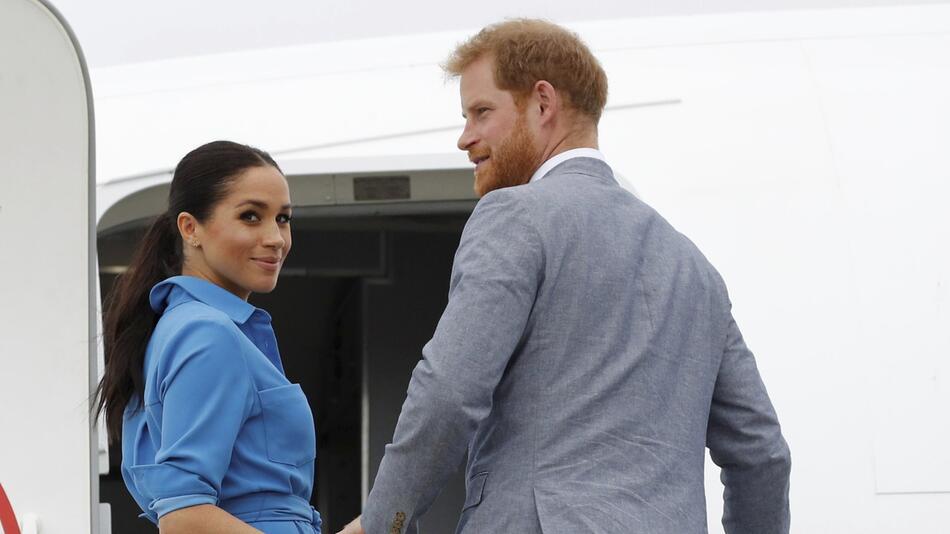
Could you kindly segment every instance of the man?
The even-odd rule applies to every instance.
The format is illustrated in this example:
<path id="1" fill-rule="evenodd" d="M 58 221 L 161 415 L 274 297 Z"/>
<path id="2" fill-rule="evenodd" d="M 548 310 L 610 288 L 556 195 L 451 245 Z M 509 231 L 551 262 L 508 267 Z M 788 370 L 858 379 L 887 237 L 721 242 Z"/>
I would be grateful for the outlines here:
<path id="1" fill-rule="evenodd" d="M 790 455 L 754 361 L 732 317 L 724 283 L 699 251 L 654 211 L 619 186 L 597 147 L 597 125 L 607 97 L 606 75 L 586 46 L 571 32 L 539 20 L 514 20 L 487 27 L 456 49 L 445 69 L 459 78 L 465 128 L 457 144 L 475 164 L 475 189 L 481 198 L 463 232 L 452 273 L 448 305 L 413 374 L 392 443 L 388 445 L 362 516 L 362 527 L 371 534 L 410 532 L 468 451 L 466 499 L 457 528 L 458 533 L 706 533 L 704 458 L 706 446 L 721 469 L 725 490 L 724 524 L 728 533 L 787 533 Z M 359 517 L 343 532 L 362 532 Z"/>

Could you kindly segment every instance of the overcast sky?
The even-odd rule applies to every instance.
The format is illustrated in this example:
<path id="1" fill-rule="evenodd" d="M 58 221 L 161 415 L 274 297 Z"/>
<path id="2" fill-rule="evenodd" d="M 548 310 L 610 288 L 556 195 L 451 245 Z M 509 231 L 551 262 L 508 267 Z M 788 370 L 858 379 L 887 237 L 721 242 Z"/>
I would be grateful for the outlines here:
<path id="1" fill-rule="evenodd" d="M 158 3 L 123 0 L 49 0 L 62 13 L 77 35 L 88 63 L 94 68 L 119 64 L 193 55 L 210 54 L 256 48 L 277 47 L 346 39 L 476 28 L 506 17 L 519 16 L 541 17 L 560 22 L 612 18 L 746 11 L 932 3 L 946 3 L 950 0 L 591 0 L 582 2 L 559 0 L 480 0 L 474 3 L 443 0 L 164 0 Z"/>

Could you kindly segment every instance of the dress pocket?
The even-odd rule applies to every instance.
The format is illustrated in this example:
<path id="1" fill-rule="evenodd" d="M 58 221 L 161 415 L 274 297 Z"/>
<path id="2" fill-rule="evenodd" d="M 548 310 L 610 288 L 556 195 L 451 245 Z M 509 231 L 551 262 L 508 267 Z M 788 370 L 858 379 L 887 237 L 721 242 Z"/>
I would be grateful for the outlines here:
<path id="1" fill-rule="evenodd" d="M 262 416 L 264 426 L 267 455 L 269 460 L 279 463 L 300 466 L 314 460 L 316 456 L 316 440 L 313 416 L 308 402 L 298 383 L 259 391 L 258 393 L 261 404 Z"/>

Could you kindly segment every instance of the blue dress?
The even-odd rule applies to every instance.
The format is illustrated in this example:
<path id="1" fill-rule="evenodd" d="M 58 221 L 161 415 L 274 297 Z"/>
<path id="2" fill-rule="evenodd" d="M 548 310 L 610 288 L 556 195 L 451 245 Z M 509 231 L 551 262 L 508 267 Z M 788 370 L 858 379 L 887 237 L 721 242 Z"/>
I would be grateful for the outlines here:
<path id="1" fill-rule="evenodd" d="M 270 316 L 219 286 L 195 277 L 177 276 L 157 284 L 150 293 L 150 304 L 161 316 L 147 346 L 144 364 L 144 408 L 134 399 L 124 411 L 122 475 L 127 487 L 147 518 L 156 524 L 161 516 L 178 509 L 201 504 L 213 504 L 268 534 L 320 534 L 320 516 L 310 505 L 316 455 L 316 437 L 311 409 L 299 385 L 290 383 L 284 375 Z"/>

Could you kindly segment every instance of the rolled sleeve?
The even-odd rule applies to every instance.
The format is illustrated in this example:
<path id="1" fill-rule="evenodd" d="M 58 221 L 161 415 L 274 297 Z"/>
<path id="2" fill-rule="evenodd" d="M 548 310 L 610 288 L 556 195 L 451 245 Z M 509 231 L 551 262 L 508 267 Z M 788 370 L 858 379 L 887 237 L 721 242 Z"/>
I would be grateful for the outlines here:
<path id="1" fill-rule="evenodd" d="M 160 448 L 156 452 L 154 465 L 137 466 L 131 469 L 139 490 L 151 500 L 149 508 L 158 517 L 182 508 L 203 504 L 217 504 L 223 478 L 230 464 L 234 443 L 253 405 L 253 386 L 238 337 L 240 333 L 233 324 L 213 319 L 192 320 L 168 340 L 161 355 L 157 369 L 158 402 L 149 408 L 160 418 L 161 432 Z"/>
<path id="2" fill-rule="evenodd" d="M 182 470 L 172 465 L 166 464 L 152 464 L 131 467 L 130 471 L 138 489 L 150 502 L 146 515 L 156 519 L 174 510 L 204 504 L 216 504 L 216 490 L 198 475 L 194 473 Z"/>

